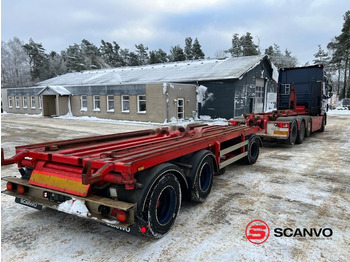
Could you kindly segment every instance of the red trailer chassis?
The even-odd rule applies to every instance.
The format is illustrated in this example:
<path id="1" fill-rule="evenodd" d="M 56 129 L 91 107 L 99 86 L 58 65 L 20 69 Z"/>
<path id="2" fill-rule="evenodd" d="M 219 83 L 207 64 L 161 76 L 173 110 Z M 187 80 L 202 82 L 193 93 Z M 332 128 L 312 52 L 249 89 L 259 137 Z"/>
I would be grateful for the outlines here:
<path id="1" fill-rule="evenodd" d="M 143 233 L 155 237 L 161 236 L 167 232 L 174 222 L 181 202 L 181 193 L 190 200 L 202 202 L 210 192 L 213 176 L 230 164 L 241 159 L 250 164 L 254 164 L 258 157 L 261 140 L 254 134 L 260 129 L 256 126 L 224 126 L 190 125 L 185 128 L 181 127 L 171 127 L 117 134 L 28 145 L 16 147 L 16 155 L 6 160 L 2 151 L 2 166 L 17 163 L 22 177 L 6 177 L 2 179 L 8 181 L 7 190 L 2 192 L 16 197 L 16 202 L 40 209 L 44 206 L 65 211 L 60 208 L 66 201 L 80 201 L 88 210 L 87 217 L 101 222 L 118 229 L 136 234 Z"/>
<path id="2" fill-rule="evenodd" d="M 257 134 L 262 138 L 282 140 L 291 145 L 296 144 L 294 143 L 301 144 L 304 140 L 304 138 L 309 136 L 312 132 L 319 131 L 324 131 L 326 123 L 326 114 L 319 116 L 310 116 L 308 111 L 304 107 L 300 106 L 301 107 L 296 106 L 296 109 L 280 110 L 276 110 L 272 112 L 264 113 L 256 113 L 246 114 L 244 119 L 232 119 L 228 121 L 228 124 L 234 126 L 240 126 L 244 125 L 249 126 L 255 126 L 259 128 Z"/>

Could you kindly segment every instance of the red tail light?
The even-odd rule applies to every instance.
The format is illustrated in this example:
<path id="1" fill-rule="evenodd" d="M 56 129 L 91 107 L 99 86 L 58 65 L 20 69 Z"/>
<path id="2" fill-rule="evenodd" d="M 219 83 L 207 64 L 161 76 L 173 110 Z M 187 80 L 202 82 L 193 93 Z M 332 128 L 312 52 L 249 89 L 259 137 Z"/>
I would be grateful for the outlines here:
<path id="1" fill-rule="evenodd" d="M 8 181 L 6 187 L 8 191 L 11 191 L 15 189 L 15 185 L 13 183 L 9 182 Z"/>
<path id="2" fill-rule="evenodd" d="M 111 215 L 115 217 L 121 222 L 126 222 L 127 218 L 127 213 L 125 211 L 116 209 L 117 208 L 114 208 L 111 213 Z"/>
<path id="3" fill-rule="evenodd" d="M 26 191 L 26 187 L 22 185 L 18 185 L 17 188 L 17 192 L 20 194 L 24 194 Z"/>
<path id="4" fill-rule="evenodd" d="M 147 232 L 147 228 L 145 227 L 141 227 L 140 230 L 142 234 L 143 232 L 143 234 Z"/>
<path id="5" fill-rule="evenodd" d="M 238 125 L 238 122 L 236 121 L 231 121 L 231 123 L 230 121 L 231 125 L 236 126 Z"/>
<path id="6" fill-rule="evenodd" d="M 289 126 L 289 124 L 287 123 L 277 123 L 277 127 L 280 128 L 288 128 Z"/>

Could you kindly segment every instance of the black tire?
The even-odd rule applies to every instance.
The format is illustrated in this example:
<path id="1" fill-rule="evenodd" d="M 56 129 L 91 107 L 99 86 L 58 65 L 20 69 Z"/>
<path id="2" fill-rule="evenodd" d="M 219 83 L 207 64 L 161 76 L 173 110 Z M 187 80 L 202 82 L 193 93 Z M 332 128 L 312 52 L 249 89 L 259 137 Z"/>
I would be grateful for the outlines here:
<path id="1" fill-rule="evenodd" d="M 170 173 L 166 173 L 155 183 L 149 196 L 146 203 L 146 218 L 149 226 L 149 230 L 147 231 L 147 235 L 156 238 L 160 238 L 168 232 L 174 224 L 180 209 L 181 203 L 181 188 L 180 183 L 174 174 Z"/>
<path id="2" fill-rule="evenodd" d="M 251 137 L 248 144 L 246 148 L 246 150 L 248 154 L 247 156 L 243 158 L 241 162 L 245 164 L 249 164 L 250 165 L 255 164 L 259 156 L 260 147 L 260 143 L 259 139 L 256 136 L 252 136 L 254 137 Z"/>
<path id="3" fill-rule="evenodd" d="M 297 139 L 298 130 L 297 126 L 297 122 L 298 121 L 294 120 L 291 122 L 290 129 L 290 133 L 288 139 L 286 140 L 286 144 L 290 145 L 294 145 Z"/>
<path id="4" fill-rule="evenodd" d="M 300 127 L 297 135 L 296 144 L 302 144 L 305 138 L 305 132 L 306 134 L 305 126 L 305 122 L 302 120 L 300 124 Z"/>
<path id="5" fill-rule="evenodd" d="M 220 169 L 213 175 L 216 176 L 220 176 L 225 174 L 227 169 L 226 167 Z"/>
<path id="6" fill-rule="evenodd" d="M 305 132 L 305 137 L 309 137 L 311 135 L 312 131 L 312 124 L 311 119 L 307 119 L 306 131 Z"/>
<path id="7" fill-rule="evenodd" d="M 213 178 L 215 171 L 212 155 L 211 151 L 204 150 L 199 152 L 193 156 L 192 164 L 192 168 L 190 174 L 190 188 L 191 200 L 195 202 L 204 202 L 207 197 L 210 193 L 212 188 Z"/>
<path id="8" fill-rule="evenodd" d="M 326 117 L 324 116 L 323 115 L 321 127 L 319 130 L 319 132 L 324 132 L 325 130 L 326 121 Z"/>

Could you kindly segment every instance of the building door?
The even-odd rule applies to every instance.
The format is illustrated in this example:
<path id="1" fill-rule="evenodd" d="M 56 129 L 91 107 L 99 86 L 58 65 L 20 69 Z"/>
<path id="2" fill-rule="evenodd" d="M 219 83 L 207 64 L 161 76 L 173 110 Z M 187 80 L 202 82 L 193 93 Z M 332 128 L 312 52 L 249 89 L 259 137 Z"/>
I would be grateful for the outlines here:
<path id="1" fill-rule="evenodd" d="M 264 92 L 265 94 L 264 85 L 264 79 L 258 78 L 256 80 L 255 97 L 255 104 L 254 113 L 257 113 L 264 112 Z"/>
<path id="2" fill-rule="evenodd" d="M 57 115 L 56 108 L 56 96 L 54 95 L 43 95 L 43 116 L 55 116 Z"/>

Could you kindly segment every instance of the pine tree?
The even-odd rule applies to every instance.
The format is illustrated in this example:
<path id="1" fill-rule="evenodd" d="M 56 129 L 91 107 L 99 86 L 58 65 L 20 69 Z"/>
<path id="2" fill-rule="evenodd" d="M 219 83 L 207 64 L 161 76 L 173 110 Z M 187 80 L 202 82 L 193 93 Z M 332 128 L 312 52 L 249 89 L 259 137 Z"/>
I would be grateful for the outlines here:
<path id="1" fill-rule="evenodd" d="M 149 58 L 147 53 L 148 47 L 144 47 L 143 43 L 138 45 L 135 45 L 136 49 L 136 53 L 138 58 L 138 65 L 145 65 L 149 63 Z"/>
<path id="2" fill-rule="evenodd" d="M 193 59 L 196 60 L 200 59 L 204 59 L 205 55 L 201 48 L 201 46 L 197 38 L 196 38 L 193 44 L 192 49 Z"/>
<path id="3" fill-rule="evenodd" d="M 337 68 L 339 73 L 339 78 L 341 73 L 343 73 L 343 82 L 340 93 L 340 98 L 350 97 L 350 10 L 344 14 L 344 21 L 343 25 L 342 32 L 339 36 L 336 36 L 334 40 L 330 42 L 327 46 L 333 52 L 331 62 L 332 65 Z"/>
<path id="4" fill-rule="evenodd" d="M 122 66 L 126 66 L 129 65 L 129 60 L 130 54 L 129 49 L 125 48 L 126 49 L 121 49 L 119 53 L 120 54 L 121 62 Z"/>
<path id="5" fill-rule="evenodd" d="M 34 39 L 30 39 L 28 44 L 23 45 L 23 47 L 29 57 L 31 68 L 30 72 L 32 81 L 40 81 L 49 78 L 49 70 L 48 72 L 49 64 L 49 60 L 47 54 L 45 54 L 45 50 L 43 47 L 41 43 L 37 43 L 32 40 Z"/>
<path id="6" fill-rule="evenodd" d="M 101 57 L 100 51 L 97 46 L 96 46 L 85 39 L 83 39 L 80 46 L 81 51 L 82 55 L 84 58 L 84 67 L 88 69 L 100 69 L 106 67 L 106 65 L 104 61 Z"/>
<path id="7" fill-rule="evenodd" d="M 104 60 L 106 64 L 112 67 L 119 67 L 123 65 L 122 60 L 119 53 L 120 51 L 120 46 L 114 41 L 112 42 L 114 43 L 106 42 L 103 40 L 101 40 L 101 44 L 100 49 L 101 56 Z"/>
<path id="8" fill-rule="evenodd" d="M 137 66 L 141 65 L 140 62 L 139 56 L 135 53 L 134 52 L 130 52 L 129 54 L 128 61 L 128 66 Z"/>
<path id="9" fill-rule="evenodd" d="M 191 37 L 187 37 L 185 40 L 185 46 L 184 51 L 186 58 L 186 60 L 193 60 L 193 54 L 192 39 Z"/>
<path id="10" fill-rule="evenodd" d="M 265 54 L 269 56 L 274 65 L 280 68 L 283 67 L 293 67 L 297 66 L 298 62 L 297 58 L 294 55 L 293 57 L 291 53 L 287 48 L 284 53 L 284 54 L 281 52 L 280 47 L 276 44 L 273 45 L 275 46 L 270 46 L 266 49 L 265 50 Z"/>
<path id="11" fill-rule="evenodd" d="M 51 51 L 49 55 L 48 54 L 49 62 L 49 78 L 50 78 L 67 73 L 67 68 L 62 56 L 54 51 Z"/>
<path id="12" fill-rule="evenodd" d="M 322 49 L 321 45 L 318 45 L 318 49 L 317 53 L 314 54 L 315 59 L 312 61 L 316 64 L 322 64 L 326 66 L 324 67 L 328 67 L 328 64 L 330 60 L 330 58 L 327 52 L 326 52 Z"/>
<path id="13" fill-rule="evenodd" d="M 168 61 L 167 54 L 161 49 L 157 50 L 151 51 L 149 53 L 149 64 L 164 63 Z"/>
<path id="14" fill-rule="evenodd" d="M 249 56 L 258 55 L 259 53 L 258 49 L 258 45 L 254 44 L 253 39 L 253 38 L 251 35 L 251 33 L 247 32 L 246 35 L 242 36 L 240 39 L 241 44 L 242 48 L 243 56 Z"/>
<path id="15" fill-rule="evenodd" d="M 78 44 L 73 44 L 75 45 L 70 45 L 66 50 L 61 52 L 61 54 L 66 64 L 67 70 L 67 72 L 79 72 L 87 69 L 85 64 L 84 59 L 81 48 Z"/>
<path id="16" fill-rule="evenodd" d="M 230 49 L 225 52 L 231 53 L 231 56 L 234 57 L 239 57 L 243 55 L 243 52 L 241 42 L 239 38 L 239 33 L 238 35 L 237 33 L 233 35 L 232 41 L 232 45 Z"/>
<path id="17" fill-rule="evenodd" d="M 178 45 L 177 46 L 171 47 L 169 58 L 169 59 L 171 62 L 182 61 L 186 60 L 186 57 L 182 48 Z"/>

